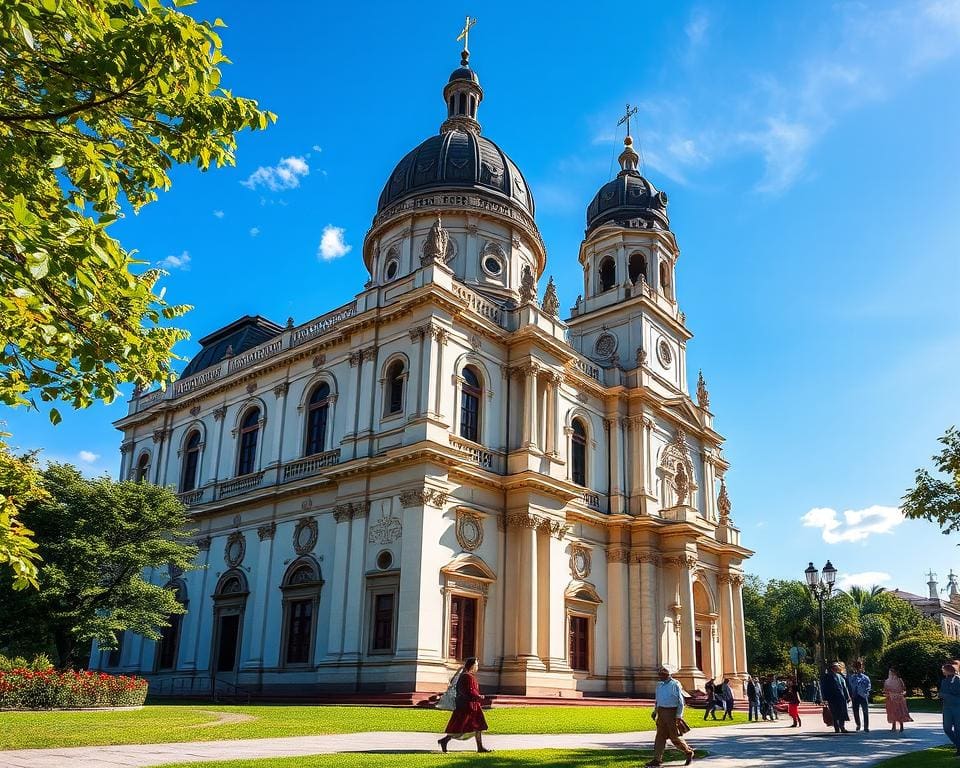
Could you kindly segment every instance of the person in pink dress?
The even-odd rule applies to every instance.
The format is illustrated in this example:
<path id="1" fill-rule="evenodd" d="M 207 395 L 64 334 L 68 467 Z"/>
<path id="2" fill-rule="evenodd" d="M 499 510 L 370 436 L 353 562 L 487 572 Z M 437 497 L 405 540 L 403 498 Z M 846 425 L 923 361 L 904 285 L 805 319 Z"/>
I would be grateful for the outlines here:
<path id="1" fill-rule="evenodd" d="M 905 722 L 913 722 L 907 707 L 906 696 L 906 688 L 904 683 L 895 667 L 890 667 L 888 677 L 884 683 L 885 705 L 887 720 L 891 725 L 891 730 L 896 731 L 898 725 L 901 732 L 903 731 Z"/>

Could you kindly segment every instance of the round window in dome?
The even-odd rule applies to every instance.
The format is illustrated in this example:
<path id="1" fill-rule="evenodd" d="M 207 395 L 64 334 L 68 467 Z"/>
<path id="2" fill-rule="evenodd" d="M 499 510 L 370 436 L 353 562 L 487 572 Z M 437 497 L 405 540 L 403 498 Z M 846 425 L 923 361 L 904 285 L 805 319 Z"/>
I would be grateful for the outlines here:
<path id="1" fill-rule="evenodd" d="M 399 261 L 395 258 L 388 261 L 385 268 L 385 277 L 387 281 L 391 281 L 396 278 L 399 271 Z"/>
<path id="2" fill-rule="evenodd" d="M 503 264 L 496 256 L 488 255 L 482 259 L 482 267 L 487 274 L 493 277 L 501 277 L 503 270 Z"/>
<path id="3" fill-rule="evenodd" d="M 377 568 L 381 570 L 388 570 L 393 564 L 393 554 L 388 550 L 383 550 L 378 555 L 376 561 Z"/>

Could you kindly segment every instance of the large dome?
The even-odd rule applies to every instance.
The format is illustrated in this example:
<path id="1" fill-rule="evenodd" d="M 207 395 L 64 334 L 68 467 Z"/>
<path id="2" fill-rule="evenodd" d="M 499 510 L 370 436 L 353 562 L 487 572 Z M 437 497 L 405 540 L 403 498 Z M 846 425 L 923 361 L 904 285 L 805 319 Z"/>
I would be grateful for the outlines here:
<path id="1" fill-rule="evenodd" d="M 393 170 L 379 198 L 377 213 L 382 212 L 391 205 L 413 194 L 433 190 L 470 189 L 494 194 L 522 207 L 532 218 L 534 214 L 534 202 L 526 181 L 515 163 L 492 141 L 474 131 L 453 128 L 427 139 L 405 156 Z"/>
<path id="2" fill-rule="evenodd" d="M 628 136 L 625 142 L 625 149 L 620 158 L 622 169 L 615 178 L 602 186 L 587 208 L 587 235 L 604 223 L 612 222 L 627 226 L 669 230 L 669 220 L 666 209 L 668 195 L 660 191 L 637 170 L 638 156 L 632 147 L 632 139 Z"/>

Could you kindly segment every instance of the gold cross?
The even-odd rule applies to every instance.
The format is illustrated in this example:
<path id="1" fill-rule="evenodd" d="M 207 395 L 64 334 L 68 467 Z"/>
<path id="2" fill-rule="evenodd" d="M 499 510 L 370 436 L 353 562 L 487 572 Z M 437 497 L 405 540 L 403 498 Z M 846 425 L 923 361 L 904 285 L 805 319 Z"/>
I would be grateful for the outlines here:
<path id="1" fill-rule="evenodd" d="M 633 107 L 627 102 L 625 114 L 618 122 L 618 126 L 626 123 L 626 132 L 627 136 L 630 136 L 630 118 L 636 114 L 639 109 L 635 106 Z"/>
<path id="2" fill-rule="evenodd" d="M 468 51 L 468 37 L 470 28 L 477 22 L 477 18 L 472 18 L 468 15 L 466 18 L 464 27 L 456 39 L 457 41 L 464 40 L 464 51 Z"/>

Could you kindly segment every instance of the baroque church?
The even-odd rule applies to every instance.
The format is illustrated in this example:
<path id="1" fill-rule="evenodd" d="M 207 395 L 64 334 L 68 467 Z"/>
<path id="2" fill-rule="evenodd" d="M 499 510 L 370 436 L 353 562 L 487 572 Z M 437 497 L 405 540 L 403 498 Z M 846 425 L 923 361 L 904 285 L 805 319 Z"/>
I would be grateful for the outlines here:
<path id="1" fill-rule="evenodd" d="M 370 279 L 350 302 L 297 326 L 248 315 L 208 335 L 178 380 L 164 389 L 135 393 L 122 420 L 122 478 L 175 487 L 195 524 L 199 568 L 182 573 L 156 570 L 150 578 L 175 590 L 187 613 L 172 617 L 158 642 L 128 633 L 116 651 L 93 651 L 90 666 L 147 676 L 154 694 L 203 694 L 224 685 L 264 697 L 438 692 L 467 656 L 480 658 L 479 682 L 487 693 L 558 697 L 651 695 L 660 663 L 670 664 L 688 691 L 720 675 L 742 683 L 747 670 L 741 590 L 747 549 L 741 546 L 723 476 L 727 468 L 702 375 L 691 396 L 686 351 L 691 335 L 679 306 L 675 272 L 679 249 L 667 215 L 667 196 L 642 175 L 628 128 L 617 176 L 601 186 L 586 209 L 586 230 L 579 252 L 584 289 L 565 318 L 551 277 L 539 297 L 548 260 L 535 219 L 534 197 L 519 168 L 482 130 L 477 116 L 484 94 L 466 50 L 442 90 L 446 116 L 438 131 L 402 158 L 385 182 L 361 255 Z"/>

